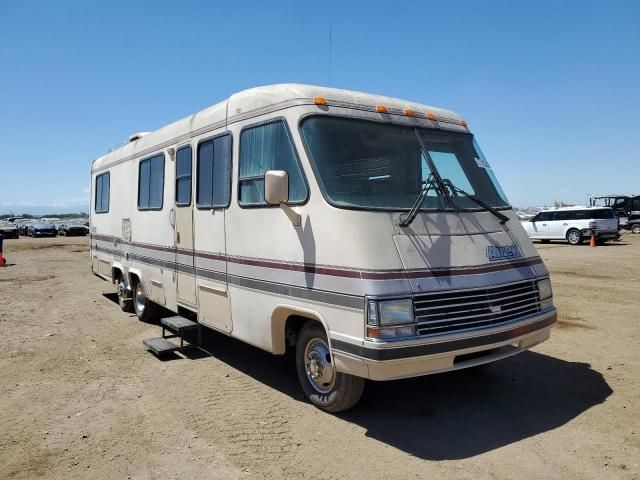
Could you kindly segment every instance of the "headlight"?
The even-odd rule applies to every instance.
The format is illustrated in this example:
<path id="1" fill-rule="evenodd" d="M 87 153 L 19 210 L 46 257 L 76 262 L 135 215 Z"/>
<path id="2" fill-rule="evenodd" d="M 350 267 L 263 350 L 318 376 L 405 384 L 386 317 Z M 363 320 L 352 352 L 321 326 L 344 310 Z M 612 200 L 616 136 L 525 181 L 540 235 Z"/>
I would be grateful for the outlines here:
<path id="1" fill-rule="evenodd" d="M 411 299 L 397 299 L 393 300 L 369 300 L 367 307 L 367 337 L 379 339 L 392 339 L 413 336 L 415 335 L 415 330 L 413 312 L 413 305 Z"/>
<path id="2" fill-rule="evenodd" d="M 370 300 L 368 307 L 368 325 L 384 326 L 413 323 L 413 308 L 411 299 L 399 299 L 393 300 L 380 301 Z"/>
<path id="3" fill-rule="evenodd" d="M 550 279 L 546 278 L 539 281 L 538 284 L 539 298 L 540 300 L 544 300 L 549 298 L 552 297 L 552 289 Z"/>

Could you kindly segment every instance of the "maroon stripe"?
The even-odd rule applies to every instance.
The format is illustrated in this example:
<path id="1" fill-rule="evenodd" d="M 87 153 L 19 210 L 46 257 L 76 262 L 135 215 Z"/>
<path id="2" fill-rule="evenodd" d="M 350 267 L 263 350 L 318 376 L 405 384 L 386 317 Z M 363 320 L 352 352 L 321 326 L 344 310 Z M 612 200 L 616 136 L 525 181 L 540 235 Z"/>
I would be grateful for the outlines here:
<path id="1" fill-rule="evenodd" d="M 327 267 L 310 264 L 294 264 L 261 259 L 234 257 L 213 253 L 194 251 L 193 255 L 200 258 L 224 261 L 236 264 L 291 271 L 347 278 L 353 278 L 369 280 L 400 280 L 409 279 L 468 275 L 488 273 L 531 266 L 544 263 L 540 257 L 536 257 L 510 262 L 453 268 L 435 269 L 397 270 L 365 271 Z M 191 250 L 177 249 L 173 247 L 155 245 L 123 240 L 118 239 L 120 243 L 146 249 L 192 255 Z M 92 234 L 90 238 L 110 242 L 118 238 L 107 235 Z"/>

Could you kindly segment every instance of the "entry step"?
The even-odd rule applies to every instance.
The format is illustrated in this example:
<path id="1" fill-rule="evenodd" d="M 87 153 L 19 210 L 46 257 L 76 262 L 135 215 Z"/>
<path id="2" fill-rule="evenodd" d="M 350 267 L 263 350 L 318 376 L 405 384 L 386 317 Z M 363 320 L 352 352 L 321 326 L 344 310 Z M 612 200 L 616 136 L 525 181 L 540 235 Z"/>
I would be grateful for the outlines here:
<path id="1" fill-rule="evenodd" d="M 173 352 L 179 349 L 179 347 L 170 341 L 163 337 L 157 337 L 143 340 L 143 344 L 151 351 L 156 355 L 159 356 L 165 355 Z"/>
<path id="2" fill-rule="evenodd" d="M 172 316 L 172 317 L 161 318 L 161 324 L 166 328 L 180 335 L 184 332 L 193 329 L 197 327 L 197 323 L 190 320 L 184 317 L 180 316 Z"/>

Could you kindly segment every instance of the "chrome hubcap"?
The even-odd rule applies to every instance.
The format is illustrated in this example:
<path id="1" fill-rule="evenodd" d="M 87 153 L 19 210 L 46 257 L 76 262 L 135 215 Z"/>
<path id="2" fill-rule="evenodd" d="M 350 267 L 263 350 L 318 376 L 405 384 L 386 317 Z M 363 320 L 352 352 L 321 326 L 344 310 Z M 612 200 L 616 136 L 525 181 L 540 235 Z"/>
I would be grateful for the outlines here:
<path id="1" fill-rule="evenodd" d="M 124 302 L 126 299 L 126 288 L 124 282 L 123 283 L 122 281 L 118 283 L 117 290 L 118 295 L 120 303 Z"/>
<path id="2" fill-rule="evenodd" d="M 144 311 L 145 305 L 145 298 L 141 283 L 139 281 L 136 286 L 135 295 L 135 303 L 136 309 L 141 315 Z"/>
<path id="3" fill-rule="evenodd" d="M 334 385 L 335 379 L 335 370 L 332 364 L 328 345 L 324 340 L 315 338 L 309 341 L 305 349 L 304 360 L 305 358 L 305 371 L 311 385 L 320 393 L 325 394 L 331 391 Z"/>
<path id="4" fill-rule="evenodd" d="M 575 232 L 571 232 L 569 235 L 570 242 L 571 241 L 575 243 L 579 240 L 579 235 Z"/>

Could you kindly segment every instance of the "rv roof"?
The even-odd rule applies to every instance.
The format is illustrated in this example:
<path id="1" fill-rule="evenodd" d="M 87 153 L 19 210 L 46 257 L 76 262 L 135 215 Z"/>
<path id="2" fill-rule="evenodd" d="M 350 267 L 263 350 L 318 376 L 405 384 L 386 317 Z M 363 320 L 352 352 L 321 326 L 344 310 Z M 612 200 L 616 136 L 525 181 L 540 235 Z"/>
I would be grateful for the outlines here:
<path id="1" fill-rule="evenodd" d="M 110 152 L 94 161 L 93 166 L 94 171 L 121 158 L 139 154 L 153 147 L 162 148 L 178 141 L 192 132 L 217 124 L 224 126 L 225 121 L 232 122 L 258 114 L 259 110 L 280 105 L 284 107 L 295 104 L 312 104 L 315 97 L 325 97 L 330 103 L 353 108 L 373 108 L 377 105 L 385 105 L 390 111 L 397 110 L 401 112 L 408 109 L 424 115 L 433 114 L 443 120 L 449 120 L 457 123 L 461 122 L 461 118 L 451 111 L 389 97 L 348 90 L 301 84 L 277 84 L 243 90 L 214 105 L 138 138 L 123 146 Z"/>

